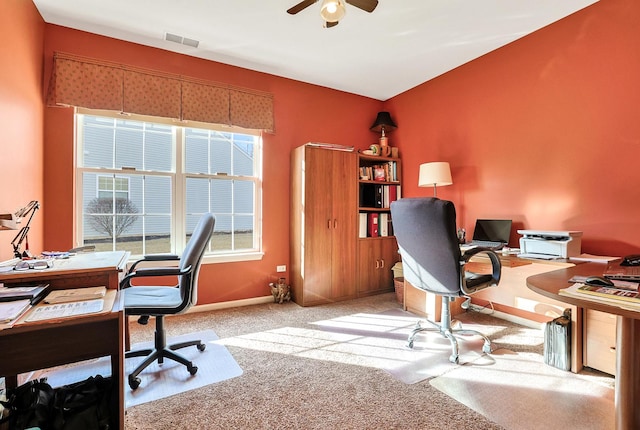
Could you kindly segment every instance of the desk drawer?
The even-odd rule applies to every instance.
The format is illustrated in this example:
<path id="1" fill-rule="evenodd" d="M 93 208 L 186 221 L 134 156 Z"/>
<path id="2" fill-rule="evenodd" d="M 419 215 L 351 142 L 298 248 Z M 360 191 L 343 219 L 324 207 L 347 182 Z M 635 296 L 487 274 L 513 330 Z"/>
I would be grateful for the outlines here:
<path id="1" fill-rule="evenodd" d="M 585 310 L 584 331 L 584 365 L 615 376 L 616 362 L 616 316 L 608 313 L 588 309 Z"/>

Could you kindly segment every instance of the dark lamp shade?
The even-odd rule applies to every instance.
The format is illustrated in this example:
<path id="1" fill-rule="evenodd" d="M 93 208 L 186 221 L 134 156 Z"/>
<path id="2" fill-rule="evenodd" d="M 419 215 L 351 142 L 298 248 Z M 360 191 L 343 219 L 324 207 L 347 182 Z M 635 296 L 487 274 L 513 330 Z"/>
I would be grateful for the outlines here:
<path id="1" fill-rule="evenodd" d="M 391 118 L 389 112 L 379 112 L 375 121 L 371 127 L 370 130 L 374 132 L 378 132 L 379 133 L 383 131 L 388 132 L 395 130 L 397 127 Z"/>

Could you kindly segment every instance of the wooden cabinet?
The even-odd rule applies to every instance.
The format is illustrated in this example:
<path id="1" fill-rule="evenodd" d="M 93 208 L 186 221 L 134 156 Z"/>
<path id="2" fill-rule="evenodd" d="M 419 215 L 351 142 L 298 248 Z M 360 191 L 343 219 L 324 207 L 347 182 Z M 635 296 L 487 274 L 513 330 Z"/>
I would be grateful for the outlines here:
<path id="1" fill-rule="evenodd" d="M 291 283 L 293 300 L 300 305 L 306 306 L 353 298 L 357 296 L 356 262 L 357 240 L 357 184 L 354 179 L 357 174 L 357 153 L 326 149 L 305 145 L 293 150 L 291 158 Z"/>
<path id="2" fill-rule="evenodd" d="M 607 313 L 589 309 L 585 309 L 583 331 L 583 365 L 593 368 L 615 376 L 616 364 L 616 316 Z"/>
<path id="3" fill-rule="evenodd" d="M 358 272 L 358 296 L 362 296 L 393 291 L 393 281 L 392 266 L 400 259 L 395 238 L 393 234 L 392 223 L 390 211 L 390 203 L 400 197 L 401 159 L 358 154 L 358 172 L 356 177 L 358 184 Z"/>
<path id="4" fill-rule="evenodd" d="M 396 262 L 399 261 L 399 256 L 396 242 L 394 237 L 384 237 L 375 239 L 359 239 L 358 252 L 358 296 L 363 296 L 391 291 L 393 288 L 393 274 L 391 269 Z"/>

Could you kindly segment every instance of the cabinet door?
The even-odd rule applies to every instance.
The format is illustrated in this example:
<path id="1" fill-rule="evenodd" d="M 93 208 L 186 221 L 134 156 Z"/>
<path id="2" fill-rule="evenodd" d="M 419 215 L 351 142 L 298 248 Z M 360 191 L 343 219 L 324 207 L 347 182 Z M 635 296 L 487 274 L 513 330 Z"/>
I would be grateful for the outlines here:
<path id="1" fill-rule="evenodd" d="M 331 282 L 332 298 L 337 299 L 351 298 L 355 297 L 357 292 L 356 263 L 357 233 L 357 184 L 354 179 L 357 175 L 357 158 L 355 153 L 335 151 L 326 151 L 332 154 L 332 165 L 330 170 L 326 172 L 325 177 L 330 177 L 331 183 L 331 194 L 324 193 L 323 199 L 332 201 L 332 241 L 331 258 L 332 278 Z"/>
<path id="2" fill-rule="evenodd" d="M 393 290 L 393 279 L 392 266 L 399 260 L 395 238 L 389 236 L 388 238 L 362 239 L 359 242 L 359 251 L 358 276 L 359 280 L 358 295 L 361 296 Z"/>
<path id="3" fill-rule="evenodd" d="M 380 254 L 381 262 L 381 266 L 379 272 L 379 288 L 384 291 L 393 289 L 393 275 L 392 268 L 395 263 L 400 260 L 396 241 L 394 237 L 388 237 L 390 238 L 381 239 L 381 250 Z"/>
<path id="4" fill-rule="evenodd" d="M 306 148 L 306 153 L 304 165 L 304 197 L 303 208 L 304 218 L 302 222 L 304 230 L 304 242 L 302 243 L 304 259 L 303 263 L 304 305 L 329 301 L 332 297 L 332 271 L 333 259 L 332 255 L 333 217 L 333 207 L 331 193 L 332 182 L 331 178 L 333 167 L 333 151 L 310 148 Z"/>

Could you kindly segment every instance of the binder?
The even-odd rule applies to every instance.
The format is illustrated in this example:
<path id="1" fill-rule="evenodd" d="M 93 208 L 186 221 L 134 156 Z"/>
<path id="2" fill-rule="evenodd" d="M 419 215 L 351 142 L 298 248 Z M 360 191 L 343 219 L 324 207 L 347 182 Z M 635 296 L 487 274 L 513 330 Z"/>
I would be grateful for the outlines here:
<path id="1" fill-rule="evenodd" d="M 359 238 L 366 238 L 367 236 L 367 213 L 363 212 L 359 213 Z"/>
<path id="2" fill-rule="evenodd" d="M 378 217 L 378 213 L 369 213 L 368 216 L 368 236 L 371 237 L 378 237 L 379 231 Z"/>
<path id="3" fill-rule="evenodd" d="M 388 230 L 388 214 L 386 213 L 380 213 L 379 218 L 379 236 L 384 237 L 388 236 L 389 235 Z"/>

